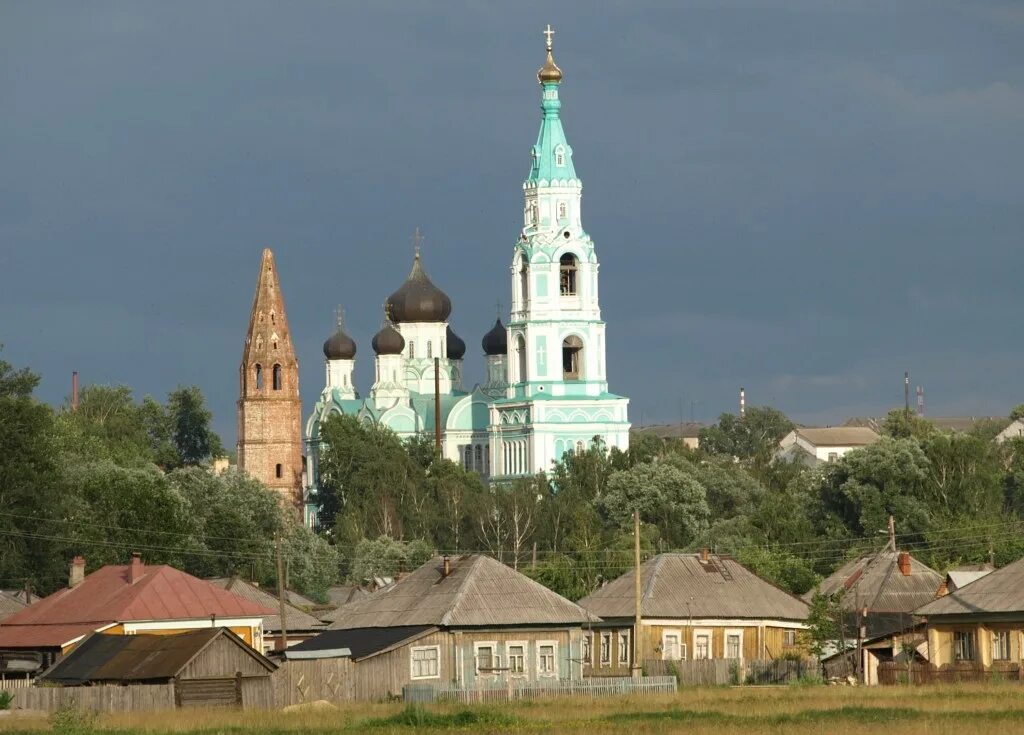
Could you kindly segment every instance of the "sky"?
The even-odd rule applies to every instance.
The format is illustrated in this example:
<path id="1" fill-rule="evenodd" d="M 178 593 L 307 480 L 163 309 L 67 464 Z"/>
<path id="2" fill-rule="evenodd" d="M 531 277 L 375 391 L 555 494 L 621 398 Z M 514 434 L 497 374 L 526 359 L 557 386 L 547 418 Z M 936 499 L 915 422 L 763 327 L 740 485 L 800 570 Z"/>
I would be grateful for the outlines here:
<path id="1" fill-rule="evenodd" d="M 322 345 L 340 304 L 358 348 L 356 380 L 364 395 L 372 382 L 371 336 L 381 324 L 381 304 L 410 271 L 413 228 L 422 227 L 425 269 L 453 300 L 452 328 L 468 343 L 466 383 L 483 380 L 481 338 L 493 323 L 499 300 L 509 309 L 511 253 L 522 223 L 522 186 L 540 119 L 536 71 L 543 61 L 543 26 L 555 27 L 555 56 L 563 71 L 562 116 L 584 186 L 583 219 L 600 259 L 610 390 L 629 397 L 633 424 L 710 419 L 736 409 L 741 385 L 750 405 L 772 404 L 802 423 L 828 425 L 902 405 L 904 370 L 923 387 L 930 415 L 1002 415 L 1024 400 L 1024 9 L 1020 2 L 797 0 L 657 2 L 265 2 L 261 0 L 156 2 L 0 2 L 0 339 L 3 359 L 42 374 L 38 396 L 57 405 L 66 399 L 73 369 L 85 384 L 127 384 L 141 395 L 163 397 L 181 383 L 201 386 L 226 444 L 234 443 L 238 369 L 263 247 L 274 249 L 301 371 L 300 384 L 307 414 L 324 385 Z"/>

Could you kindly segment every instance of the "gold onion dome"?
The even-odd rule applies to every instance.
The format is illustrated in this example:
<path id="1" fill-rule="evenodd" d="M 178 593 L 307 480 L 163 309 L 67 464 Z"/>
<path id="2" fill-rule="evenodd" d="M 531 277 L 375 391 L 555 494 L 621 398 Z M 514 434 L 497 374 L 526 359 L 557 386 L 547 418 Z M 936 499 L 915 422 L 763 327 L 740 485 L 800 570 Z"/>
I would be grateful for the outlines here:
<path id="1" fill-rule="evenodd" d="M 562 72 L 555 62 L 553 57 L 552 48 L 552 37 L 554 33 L 549 24 L 547 28 L 544 32 L 546 39 L 547 56 L 544 66 L 540 68 L 537 74 L 538 80 L 541 84 L 552 82 L 559 83 L 562 79 Z"/>

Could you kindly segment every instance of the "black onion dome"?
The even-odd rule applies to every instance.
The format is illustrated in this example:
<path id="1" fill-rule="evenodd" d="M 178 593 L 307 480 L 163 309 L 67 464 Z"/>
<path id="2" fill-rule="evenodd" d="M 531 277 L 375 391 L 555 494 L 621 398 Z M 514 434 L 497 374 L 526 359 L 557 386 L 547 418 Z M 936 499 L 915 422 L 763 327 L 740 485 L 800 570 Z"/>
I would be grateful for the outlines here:
<path id="1" fill-rule="evenodd" d="M 377 355 L 394 355 L 401 354 L 405 346 L 405 341 L 403 337 L 390 323 L 386 323 L 372 339 L 372 347 Z"/>
<path id="2" fill-rule="evenodd" d="M 446 330 L 446 346 L 448 359 L 459 360 L 463 359 L 466 351 L 466 343 L 448 326 Z"/>
<path id="3" fill-rule="evenodd" d="M 490 356 L 507 354 L 507 333 L 499 317 L 490 331 L 486 333 L 482 340 L 482 345 L 485 355 Z"/>
<path id="4" fill-rule="evenodd" d="M 350 360 L 355 357 L 357 349 L 356 343 L 344 330 L 343 325 L 339 322 L 335 332 L 323 343 L 323 353 L 328 360 L 340 360 L 338 359 Z"/>
<path id="5" fill-rule="evenodd" d="M 433 284 L 422 267 L 419 254 L 417 252 L 412 270 L 405 283 L 387 299 L 386 305 L 388 313 L 394 322 L 445 322 L 452 312 L 451 302 L 448 296 Z"/>

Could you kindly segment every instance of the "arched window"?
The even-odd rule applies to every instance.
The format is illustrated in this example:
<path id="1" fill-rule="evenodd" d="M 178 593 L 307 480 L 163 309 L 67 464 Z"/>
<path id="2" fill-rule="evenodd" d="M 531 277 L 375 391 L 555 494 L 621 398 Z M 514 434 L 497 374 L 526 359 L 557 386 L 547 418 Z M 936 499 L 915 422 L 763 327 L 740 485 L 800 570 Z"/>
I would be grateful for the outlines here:
<path id="1" fill-rule="evenodd" d="M 567 296 L 577 295 L 577 261 L 574 255 L 570 253 L 564 253 L 560 259 L 560 295 Z"/>
<path id="2" fill-rule="evenodd" d="M 518 382 L 527 382 L 527 359 L 526 346 L 524 337 L 521 334 L 517 336 L 516 346 L 518 367 Z"/>
<path id="3" fill-rule="evenodd" d="M 256 389 L 261 391 L 264 387 L 264 380 L 262 366 L 259 364 L 255 364 L 255 377 Z"/>
<path id="4" fill-rule="evenodd" d="M 472 445 L 465 445 L 465 451 L 464 466 L 467 471 L 473 470 L 472 464 L 473 458 L 472 449 Z"/>
<path id="5" fill-rule="evenodd" d="M 555 164 L 560 167 L 565 165 L 565 158 L 564 149 L 562 146 L 558 146 L 555 151 Z"/>
<path id="6" fill-rule="evenodd" d="M 412 339 L 409 342 L 409 358 L 411 359 L 415 358 L 415 343 Z"/>
<path id="7" fill-rule="evenodd" d="M 474 447 L 475 465 L 478 472 L 482 471 L 483 467 L 482 446 L 478 444 Z"/>
<path id="8" fill-rule="evenodd" d="M 525 310 L 528 306 L 529 300 L 529 268 L 524 259 L 520 269 L 520 286 L 521 308 Z"/>
<path id="9" fill-rule="evenodd" d="M 279 479 L 283 477 L 283 468 L 282 464 L 278 463 L 275 467 L 275 476 Z"/>
<path id="10" fill-rule="evenodd" d="M 433 356 L 432 341 L 428 340 L 427 343 L 427 359 L 431 359 Z"/>
<path id="11" fill-rule="evenodd" d="M 565 202 L 559 202 L 557 210 L 558 212 L 558 219 L 562 220 L 566 219 L 567 215 L 567 206 Z"/>
<path id="12" fill-rule="evenodd" d="M 273 368 L 272 379 L 273 390 L 277 391 L 282 389 L 282 370 L 281 365 L 275 364 Z"/>
<path id="13" fill-rule="evenodd" d="M 271 311 L 270 314 L 271 324 L 276 324 L 276 315 L 274 311 Z"/>
<path id="14" fill-rule="evenodd" d="M 562 345 L 563 367 L 563 380 L 580 380 L 583 376 L 582 372 L 583 362 L 583 341 L 577 336 L 573 335 L 568 337 L 564 340 Z"/>

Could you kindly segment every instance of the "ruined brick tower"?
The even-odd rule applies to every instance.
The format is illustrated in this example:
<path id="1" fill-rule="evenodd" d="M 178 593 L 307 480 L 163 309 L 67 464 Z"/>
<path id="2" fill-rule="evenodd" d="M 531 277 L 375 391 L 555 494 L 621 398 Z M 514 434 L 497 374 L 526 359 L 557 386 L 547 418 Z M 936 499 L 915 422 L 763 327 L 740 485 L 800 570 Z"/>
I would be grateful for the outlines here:
<path id="1" fill-rule="evenodd" d="M 239 468 L 280 494 L 283 502 L 298 508 L 302 506 L 302 469 L 301 403 L 298 380 L 298 365 L 293 346 L 274 257 L 271 249 L 264 249 L 261 266 L 240 368 L 240 397 L 238 401 L 238 434 L 237 455 Z"/>

